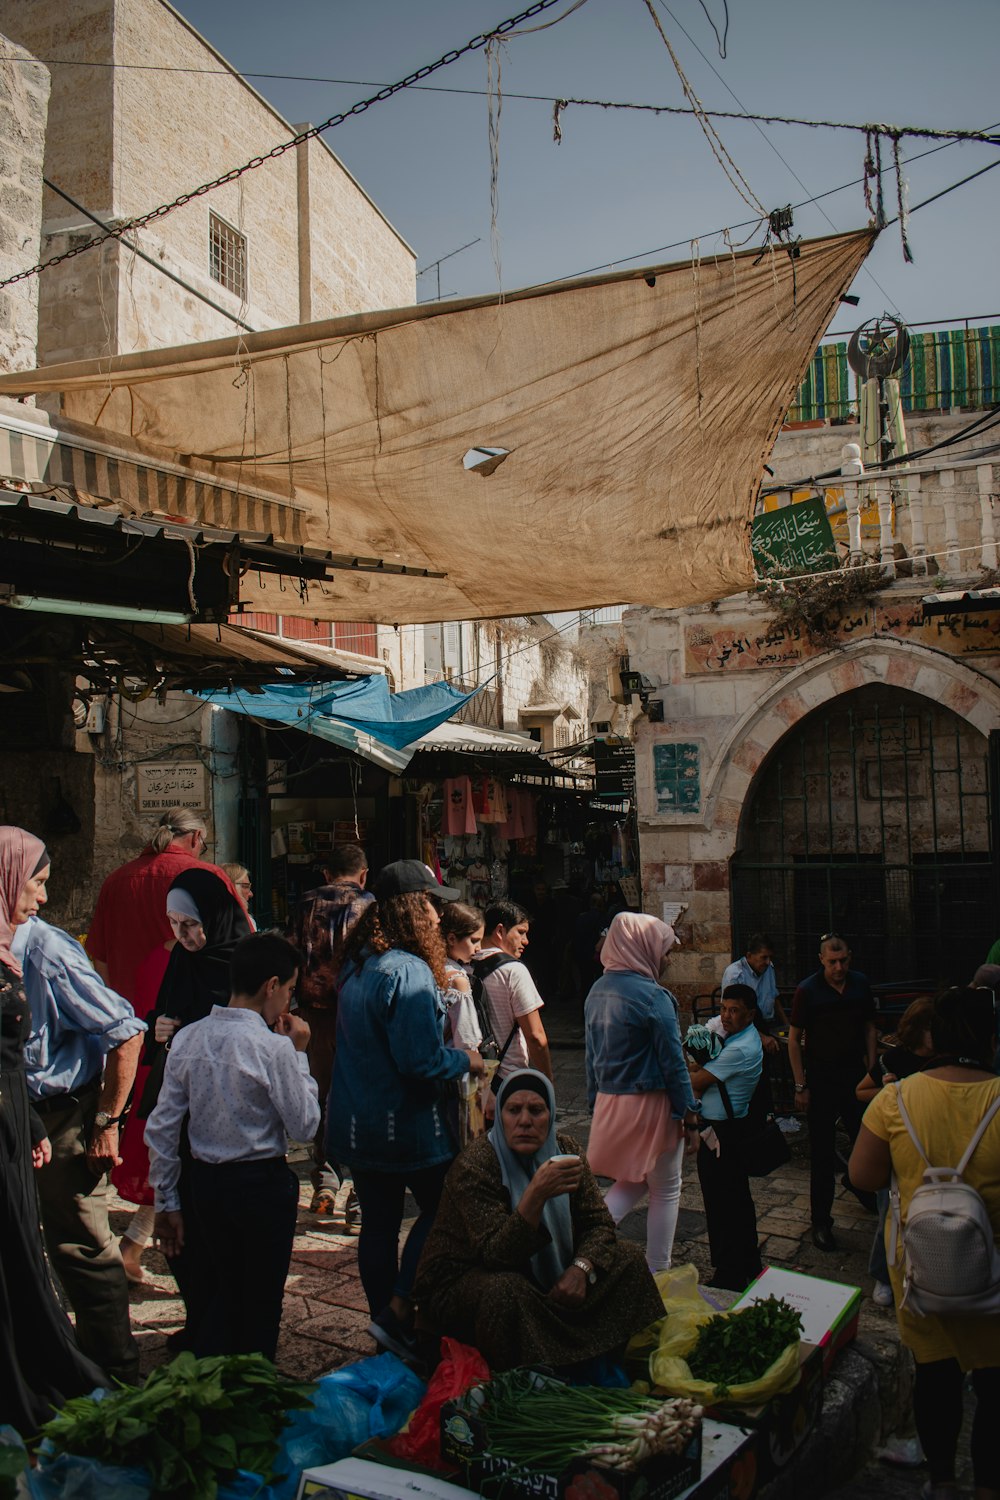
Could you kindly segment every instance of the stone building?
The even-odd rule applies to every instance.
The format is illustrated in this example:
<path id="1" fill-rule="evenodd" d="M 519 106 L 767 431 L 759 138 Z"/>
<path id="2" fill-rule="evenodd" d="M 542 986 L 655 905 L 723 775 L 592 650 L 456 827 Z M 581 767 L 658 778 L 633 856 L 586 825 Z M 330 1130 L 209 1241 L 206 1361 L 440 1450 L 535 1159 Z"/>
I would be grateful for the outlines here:
<path id="1" fill-rule="evenodd" d="M 645 909 L 659 913 L 665 903 L 682 903 L 688 942 L 672 963 L 672 977 L 686 996 L 713 991 L 725 965 L 751 934 L 764 929 L 774 940 L 779 981 L 789 985 L 814 968 L 819 934 L 842 930 L 851 941 L 856 964 L 876 981 L 967 982 L 998 932 L 996 808 L 1000 805 L 1000 620 L 995 600 L 966 601 L 926 619 L 921 600 L 934 592 L 980 590 L 996 581 L 997 474 L 989 434 L 972 434 L 947 449 L 939 446 L 984 416 L 970 405 L 965 411 L 911 411 L 906 419 L 910 453 L 926 450 L 882 495 L 882 526 L 874 503 L 862 513 L 862 569 L 844 569 L 806 589 L 799 603 L 775 588 L 688 610 L 630 609 L 624 619 L 629 664 L 652 683 L 649 711 L 634 720 L 637 795 Z M 848 414 L 832 425 L 822 419 L 782 431 L 771 459 L 778 505 L 812 489 L 811 476 L 836 473 L 859 430 Z"/>
<path id="2" fill-rule="evenodd" d="M 0 242 L 0 277 L 4 278 L 22 269 L 36 255 L 41 229 L 41 194 L 49 84 L 49 72 L 24 49 L 6 42 L 0 66 Z M 35 362 L 38 313 L 38 281 L 31 277 L 0 293 L 0 367 L 6 370 L 32 368 Z"/>
<path id="3" fill-rule="evenodd" d="M 209 341 L 240 330 L 260 330 L 415 302 L 415 255 L 322 139 L 305 142 L 272 159 L 266 153 L 298 133 L 164 0 L 0 0 L 0 27 L 7 56 L 0 73 L 0 263 L 8 273 L 76 250 L 105 228 L 115 229 L 253 157 L 267 158 L 243 177 L 94 249 L 87 249 L 6 292 L 0 360 L 9 369 Z M 106 872 L 141 848 L 156 814 L 156 797 L 203 807 L 210 823 L 210 857 L 267 860 L 267 820 L 244 802 L 248 766 L 264 734 L 163 685 L 185 676 L 157 671 L 157 637 L 128 649 L 146 659 L 141 671 L 124 662 L 73 683 L 68 621 L 0 609 L 0 688 L 8 687 L 7 741 L 0 749 L 0 814 L 52 835 L 57 870 L 51 914 L 77 931 L 86 924 L 94 892 Z M 573 653 L 546 639 L 552 627 L 528 621 L 397 628 L 381 621 L 341 623 L 249 613 L 239 623 L 253 631 L 256 681 L 267 653 L 283 672 L 306 674 L 312 661 L 330 675 L 384 673 L 392 690 L 404 690 L 444 676 L 474 685 L 500 667 L 500 678 L 469 704 L 466 717 L 493 730 L 513 730 L 549 746 L 573 740 L 586 710 L 586 678 Z M 211 483 L 211 475 L 157 471 L 125 436 L 101 445 L 58 413 L 0 401 L 0 474 L 98 507 L 115 505 L 121 472 L 138 473 L 150 515 L 170 516 L 175 485 Z M 207 658 L 187 675 L 211 685 L 249 649 L 238 631 L 216 644 L 212 627 L 194 627 Z M 24 619 L 38 621 L 30 663 L 21 652 Z"/>
<path id="4" fill-rule="evenodd" d="M 290 325 L 359 310 L 406 305 L 414 300 L 415 255 L 323 140 L 314 139 L 156 220 L 122 241 L 115 239 L 48 272 L 40 281 L 39 364 L 213 339 L 237 331 Z M 70 8 L 56 0 L 0 0 L 0 33 L 52 64 L 41 245 L 42 259 L 61 253 L 95 232 L 94 218 L 115 227 L 286 141 L 297 133 L 165 0 L 75 0 Z"/>

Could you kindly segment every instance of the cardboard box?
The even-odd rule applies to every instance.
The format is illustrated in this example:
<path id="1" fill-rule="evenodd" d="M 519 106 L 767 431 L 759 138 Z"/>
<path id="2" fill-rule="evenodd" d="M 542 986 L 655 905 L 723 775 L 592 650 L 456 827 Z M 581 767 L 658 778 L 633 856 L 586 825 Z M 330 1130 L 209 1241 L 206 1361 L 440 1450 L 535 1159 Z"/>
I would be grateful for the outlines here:
<path id="1" fill-rule="evenodd" d="M 524 1469 L 508 1460 L 489 1454 L 484 1426 L 475 1411 L 485 1401 L 487 1388 L 478 1386 L 442 1408 L 442 1456 L 446 1462 L 459 1462 L 467 1486 L 488 1500 L 583 1500 L 591 1491 L 595 1480 L 600 1482 L 602 1498 L 622 1500 L 674 1500 L 698 1481 L 701 1469 L 701 1426 L 680 1455 L 655 1455 L 630 1471 L 619 1471 L 584 1458 L 573 1461 L 560 1475 Z M 548 1377 L 538 1376 L 539 1383 L 548 1383 Z"/>
<path id="2" fill-rule="evenodd" d="M 829 1281 L 802 1273 L 767 1267 L 730 1310 L 736 1312 L 770 1296 L 782 1298 L 800 1311 L 802 1318 L 802 1341 L 821 1348 L 825 1375 L 829 1373 L 830 1366 L 837 1352 L 856 1337 L 861 1300 L 861 1288 Z"/>
<path id="3" fill-rule="evenodd" d="M 720 1405 L 706 1409 L 716 1420 L 754 1432 L 757 1439 L 757 1468 L 759 1481 L 764 1484 L 786 1465 L 814 1427 L 822 1407 L 824 1366 L 821 1347 L 804 1343 L 800 1344 L 800 1375 L 798 1385 L 791 1391 L 774 1397 L 768 1402 L 752 1409 Z"/>
<path id="4" fill-rule="evenodd" d="M 707 1418 L 703 1421 L 701 1471 L 699 1480 L 679 1496 L 676 1500 L 752 1500 L 756 1494 L 758 1477 L 757 1434 L 752 1430 Z"/>
<path id="5" fill-rule="evenodd" d="M 371 1462 L 354 1456 L 331 1464 L 305 1470 L 300 1480 L 296 1500 L 475 1500 L 475 1492 L 447 1481 L 442 1478 Z"/>

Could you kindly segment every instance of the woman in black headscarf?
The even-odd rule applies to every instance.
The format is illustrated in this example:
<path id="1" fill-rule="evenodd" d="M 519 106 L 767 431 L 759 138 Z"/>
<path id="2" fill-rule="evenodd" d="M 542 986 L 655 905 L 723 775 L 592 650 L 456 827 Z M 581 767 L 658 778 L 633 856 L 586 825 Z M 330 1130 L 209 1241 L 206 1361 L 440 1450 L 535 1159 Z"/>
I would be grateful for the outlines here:
<path id="1" fill-rule="evenodd" d="M 163 977 L 152 1022 L 155 1043 L 164 1053 L 174 1032 L 182 1026 L 205 1017 L 214 1005 L 229 1002 L 229 961 L 235 944 L 253 931 L 244 907 L 215 873 L 207 869 L 192 868 L 178 874 L 167 896 L 167 915 L 176 941 Z M 154 1066 L 155 1094 L 143 1098 L 143 1113 L 148 1116 L 159 1092 L 163 1068 L 162 1059 L 158 1068 Z"/>
<path id="2" fill-rule="evenodd" d="M 138 1111 L 143 1120 L 149 1117 L 158 1098 L 171 1039 L 179 1028 L 206 1018 L 214 1005 L 227 1005 L 230 995 L 229 961 L 236 944 L 253 931 L 244 908 L 218 876 L 208 869 L 192 868 L 179 873 L 166 898 L 167 915 L 176 940 L 160 988 L 155 1011 L 150 1018 L 150 1072 Z M 185 1132 L 179 1188 L 186 1238 L 185 1248 L 169 1262 L 187 1310 L 187 1326 L 173 1337 L 177 1347 L 198 1349 L 198 1328 L 215 1295 L 215 1285 L 204 1276 L 211 1258 L 197 1254 L 196 1240 L 200 1231 L 190 1194 L 190 1175 Z"/>

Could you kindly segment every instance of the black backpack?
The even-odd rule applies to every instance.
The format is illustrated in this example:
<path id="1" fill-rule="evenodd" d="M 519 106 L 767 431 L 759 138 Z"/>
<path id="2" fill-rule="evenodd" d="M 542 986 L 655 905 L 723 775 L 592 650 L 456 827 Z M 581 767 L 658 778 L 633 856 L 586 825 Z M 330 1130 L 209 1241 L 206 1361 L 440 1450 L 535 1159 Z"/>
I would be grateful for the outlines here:
<path id="1" fill-rule="evenodd" d="M 501 1047 L 498 1042 L 492 1017 L 489 1009 L 484 982 L 487 977 L 502 967 L 519 961 L 502 952 L 471 961 L 471 991 L 482 1034 L 480 1049 L 482 1056 L 488 1056 L 490 1051 L 497 1055 L 498 1063 L 502 1062 L 519 1028 L 516 1020 Z M 499 1075 L 497 1071 L 490 1083 L 495 1094 L 499 1087 Z"/>

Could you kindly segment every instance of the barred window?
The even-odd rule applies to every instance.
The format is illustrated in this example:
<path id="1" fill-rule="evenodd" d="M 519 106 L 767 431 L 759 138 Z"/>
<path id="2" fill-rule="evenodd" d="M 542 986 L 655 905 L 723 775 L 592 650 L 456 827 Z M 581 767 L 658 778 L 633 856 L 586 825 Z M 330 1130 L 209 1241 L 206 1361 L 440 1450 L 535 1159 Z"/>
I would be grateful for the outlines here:
<path id="1" fill-rule="evenodd" d="M 243 300 L 247 294 L 247 244 L 245 236 L 210 210 L 209 221 L 210 249 L 210 275 L 229 291 Z"/>

